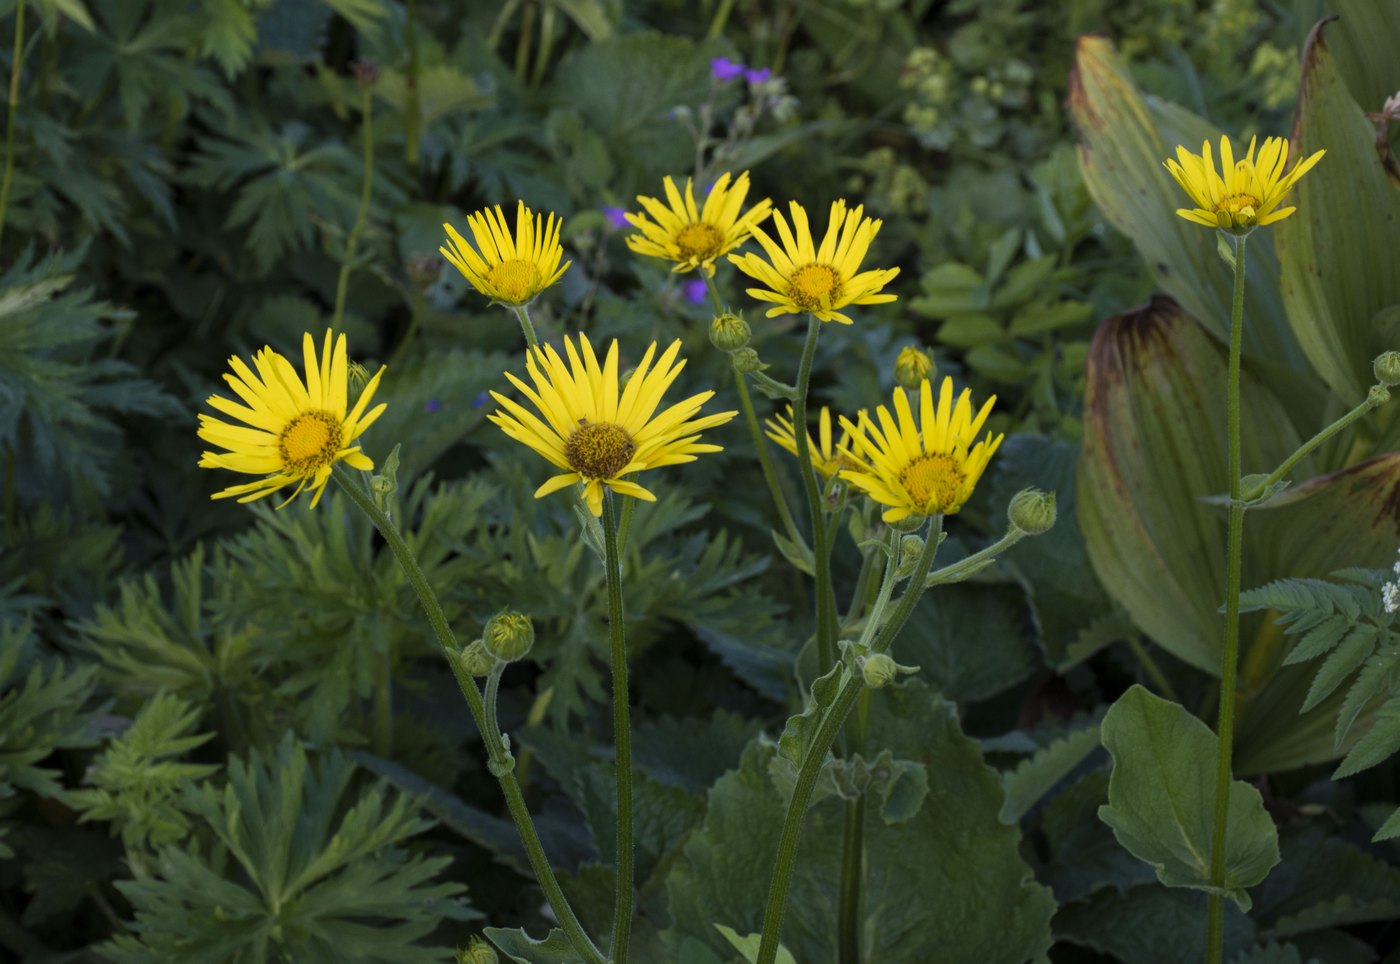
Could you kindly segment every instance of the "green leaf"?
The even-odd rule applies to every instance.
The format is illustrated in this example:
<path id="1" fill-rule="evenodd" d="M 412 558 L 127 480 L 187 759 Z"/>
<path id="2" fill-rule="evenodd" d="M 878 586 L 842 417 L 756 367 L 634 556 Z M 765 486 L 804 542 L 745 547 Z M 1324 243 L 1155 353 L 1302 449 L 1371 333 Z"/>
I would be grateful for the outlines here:
<path id="1" fill-rule="evenodd" d="M 1328 27 L 1329 45 L 1334 48 L 1337 68 L 1345 78 L 1353 97 L 1364 109 L 1373 111 L 1400 87 L 1400 72 L 1393 52 L 1400 46 L 1400 9 L 1386 3 L 1374 3 L 1367 0 L 1331 0 L 1328 6 L 1341 16 Z"/>
<path id="2" fill-rule="evenodd" d="M 867 807 L 865 829 L 867 873 L 862 887 L 866 915 L 881 926 L 862 929 L 862 959 L 875 961 L 975 960 L 989 964 L 1016 964 L 1043 957 L 1050 945 L 1048 923 L 1055 905 L 1048 891 L 1036 883 L 1018 851 L 1020 832 L 998 821 L 1001 793 L 998 775 L 983 763 L 977 745 L 961 734 L 953 705 L 934 696 L 925 685 L 914 681 L 881 690 L 871 704 L 870 745 L 886 747 L 899 759 L 928 760 L 936 770 L 922 807 L 912 819 L 891 826 Z M 719 961 L 732 960 L 733 948 L 713 926 L 721 921 L 741 935 L 758 931 L 786 803 L 766 772 L 777 750 L 757 742 L 746 749 L 742 765 L 711 788 L 705 822 L 684 846 L 685 858 L 666 879 L 673 928 L 663 935 L 676 960 L 689 941 L 708 947 Z M 833 960 L 845 806 L 830 797 L 808 810 L 781 937 L 797 961 Z M 934 899 L 910 900 L 910 894 L 928 895 Z M 987 906 L 999 908 L 996 916 L 983 913 Z"/>
<path id="3" fill-rule="evenodd" d="M 1400 808 L 1397 808 L 1374 834 L 1372 838 L 1373 843 L 1392 839 L 1400 835 Z"/>
<path id="4" fill-rule="evenodd" d="M 731 928 L 721 924 L 714 925 L 720 932 L 734 947 L 742 953 L 749 964 L 755 964 L 758 958 L 762 936 L 759 932 L 741 937 Z M 780 944 L 775 959 L 776 964 L 797 964 L 791 952 Z"/>
<path id="5" fill-rule="evenodd" d="M 1400 656 L 1387 647 L 1375 653 L 1367 662 L 1348 691 L 1337 717 L 1334 744 L 1338 747 L 1342 746 L 1361 712 L 1367 708 L 1376 697 L 1394 687 L 1396 670 L 1400 663 Z"/>
<path id="6" fill-rule="evenodd" d="M 1319 929 L 1394 919 L 1400 912 L 1400 869 L 1335 836 L 1329 827 L 1317 823 L 1285 829 L 1280 840 L 1282 862 L 1256 891 L 1253 916 L 1263 935 L 1277 940 L 1292 939 Z"/>
<path id="7" fill-rule="evenodd" d="M 521 929 L 510 929 L 487 926 L 482 932 L 511 960 L 524 964 L 576 964 L 583 960 L 574 950 L 565 933 L 558 928 L 552 929 L 545 939 L 538 941 L 531 938 Z"/>
<path id="8" fill-rule="evenodd" d="M 1374 766 L 1400 749 L 1400 696 L 1393 697 L 1380 708 L 1372 725 L 1360 738 L 1333 774 L 1332 779 L 1338 780 Z"/>
<path id="9" fill-rule="evenodd" d="M 778 741 L 779 756 L 796 768 L 801 766 L 811 748 L 823 718 L 836 697 L 847 674 L 844 661 L 839 661 L 833 668 L 812 683 L 811 692 L 802 712 L 789 717 Z"/>
<path id="10" fill-rule="evenodd" d="M 1351 627 L 1353 620 L 1341 615 L 1335 615 L 1325 619 L 1300 638 L 1284 659 L 1284 665 L 1290 665 L 1310 660 L 1330 650 L 1339 643 Z"/>
<path id="11" fill-rule="evenodd" d="M 1369 626 L 1360 626 L 1355 628 L 1337 645 L 1318 670 L 1300 712 L 1305 712 L 1313 708 L 1340 686 L 1342 682 L 1361 666 L 1374 650 L 1376 639 L 1376 629 Z"/>
<path id="12" fill-rule="evenodd" d="M 1155 866 L 1159 880 L 1167 886 L 1216 891 L 1211 881 L 1210 862 L 1214 820 L 1217 740 L 1208 727 L 1177 704 L 1162 700 L 1136 684 L 1111 707 L 1102 724 L 1103 743 L 1115 760 L 1107 805 L 1099 810 L 1100 818 L 1112 827 L 1120 843 L 1139 858 Z M 1241 781 L 1231 781 L 1223 890 L 1245 912 L 1252 903 L 1246 889 L 1259 884 L 1279 861 L 1277 833 L 1257 790 Z"/>
<path id="13" fill-rule="evenodd" d="M 1001 776 L 1005 798 L 999 814 L 1003 822 L 1016 823 L 1046 794 L 1100 746 L 1100 726 L 1092 725 L 1075 731 L 1050 743 Z"/>
<path id="14" fill-rule="evenodd" d="M 1151 884 L 1132 888 L 1123 893 L 1112 889 L 1100 890 L 1087 899 L 1061 907 L 1055 918 L 1056 937 L 1063 942 L 1091 948 L 1120 961 L 1159 964 L 1198 964 L 1207 958 L 1205 918 L 1207 895 L 1162 888 Z M 1253 946 L 1256 938 L 1254 924 L 1231 905 L 1226 905 L 1224 940 L 1227 957 Z"/>
<path id="15" fill-rule="evenodd" d="M 1381 310 L 1400 302 L 1400 273 L 1395 272 L 1390 254 L 1400 247 L 1400 193 L 1388 178 L 1377 153 L 1375 127 L 1352 98 L 1341 77 L 1322 22 L 1310 34 L 1302 57 L 1302 77 L 1291 154 L 1300 159 L 1324 148 L 1328 154 L 1298 184 L 1288 202 L 1299 210 L 1275 226 L 1284 303 L 1289 321 L 1311 363 L 1335 393 L 1351 406 L 1363 400 L 1372 381 L 1372 358 L 1394 345 L 1384 343 L 1382 328 L 1373 321 Z"/>

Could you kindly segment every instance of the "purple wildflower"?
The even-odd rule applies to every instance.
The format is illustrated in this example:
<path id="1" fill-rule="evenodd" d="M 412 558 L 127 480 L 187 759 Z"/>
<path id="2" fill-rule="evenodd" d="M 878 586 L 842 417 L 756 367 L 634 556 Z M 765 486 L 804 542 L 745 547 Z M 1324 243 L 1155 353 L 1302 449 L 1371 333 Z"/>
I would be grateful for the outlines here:
<path id="1" fill-rule="evenodd" d="M 626 210 L 617 206 L 608 205 L 603 207 L 603 212 L 612 228 L 619 230 L 625 229 L 629 227 L 629 223 L 626 219 Z"/>
<path id="2" fill-rule="evenodd" d="M 424 411 L 428 413 L 438 412 L 442 406 L 440 401 L 436 399 L 429 399 L 424 406 Z"/>
<path id="3" fill-rule="evenodd" d="M 724 57 L 718 57 L 711 60 L 711 72 L 714 79 L 722 83 L 726 83 L 737 78 L 744 73 L 745 68 L 742 63 L 732 61 Z"/>
<path id="4" fill-rule="evenodd" d="M 696 279 L 684 283 L 684 292 L 687 299 L 693 303 L 701 303 L 705 301 L 708 296 L 707 285 L 706 281 L 702 279 Z"/>
<path id="5" fill-rule="evenodd" d="M 489 397 L 488 393 L 486 390 L 482 390 L 473 400 L 472 405 L 473 408 L 479 408 L 488 403 Z"/>
<path id="6" fill-rule="evenodd" d="M 767 81 L 771 75 L 771 70 L 767 68 L 759 69 L 745 69 L 744 76 L 747 83 L 753 86 L 757 86 Z"/>

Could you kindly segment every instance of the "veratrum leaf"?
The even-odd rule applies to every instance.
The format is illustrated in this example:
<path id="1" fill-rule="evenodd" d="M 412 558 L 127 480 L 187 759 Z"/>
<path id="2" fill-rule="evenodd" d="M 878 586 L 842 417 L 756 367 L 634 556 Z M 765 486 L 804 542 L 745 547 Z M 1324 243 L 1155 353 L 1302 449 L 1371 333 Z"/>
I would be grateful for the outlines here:
<path id="1" fill-rule="evenodd" d="M 1324 20 L 1310 33 L 1302 58 L 1302 80 L 1291 149 L 1293 160 L 1325 148 L 1327 155 L 1299 183 L 1288 203 L 1299 209 L 1274 227 L 1287 318 L 1311 363 L 1326 382 L 1349 406 L 1362 401 L 1372 380 L 1371 363 L 1376 354 L 1393 346 L 1383 343 L 1384 332 L 1373 322 L 1378 312 L 1400 302 L 1400 273 L 1394 270 L 1393 253 L 1400 248 L 1400 193 L 1389 181 L 1376 150 L 1375 128 L 1348 92 L 1324 36 Z"/>
<path id="2" fill-rule="evenodd" d="M 1335 780 L 1357 773 L 1381 762 L 1400 748 L 1400 696 L 1392 698 L 1380 708 L 1375 723 L 1359 740 L 1331 777 Z"/>
<path id="3" fill-rule="evenodd" d="M 1042 748 L 1001 777 L 1005 798 L 1000 811 L 1001 821 L 1014 824 L 1057 783 L 1084 760 L 1101 744 L 1099 726 L 1089 726 L 1058 739 Z"/>
<path id="4" fill-rule="evenodd" d="M 1102 739 L 1114 760 L 1107 805 L 1099 809 L 1099 817 L 1112 827 L 1119 842 L 1136 857 L 1154 865 L 1159 879 L 1166 886 L 1215 891 L 1210 881 L 1210 858 L 1214 818 L 1217 740 L 1208 727 L 1177 704 L 1162 700 L 1136 684 L 1111 707 L 1102 724 Z M 1259 884 L 1279 861 L 1277 833 L 1257 790 L 1241 781 L 1231 781 L 1223 890 L 1246 913 L 1252 903 L 1245 889 Z"/>

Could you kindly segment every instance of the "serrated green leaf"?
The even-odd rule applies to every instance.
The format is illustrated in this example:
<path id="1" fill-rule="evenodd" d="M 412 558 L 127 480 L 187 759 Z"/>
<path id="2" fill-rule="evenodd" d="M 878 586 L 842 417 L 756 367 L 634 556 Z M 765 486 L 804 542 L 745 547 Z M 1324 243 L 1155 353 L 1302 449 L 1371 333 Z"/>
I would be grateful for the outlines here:
<path id="1" fill-rule="evenodd" d="M 1156 697 L 1136 684 L 1111 707 L 1102 724 L 1103 743 L 1114 759 L 1108 802 L 1098 813 L 1126 849 L 1155 867 L 1159 880 L 1168 886 L 1213 891 L 1210 863 L 1214 821 L 1217 739 L 1207 726 L 1178 705 Z M 1279 861 L 1277 833 L 1257 790 L 1237 779 L 1230 784 L 1223 891 L 1245 912 L 1251 904 L 1247 889 L 1260 883 Z"/>
<path id="2" fill-rule="evenodd" d="M 810 695 L 802 712 L 789 717 L 783 731 L 778 740 L 779 755 L 795 767 L 800 767 L 805 759 L 827 710 L 834 701 L 847 674 L 844 662 L 839 662 L 826 673 L 813 682 Z"/>
<path id="3" fill-rule="evenodd" d="M 1359 626 L 1353 628 L 1326 659 L 1318 670 L 1300 712 L 1307 712 L 1337 689 L 1373 652 L 1376 640 L 1376 631 L 1374 626 Z"/>
<path id="4" fill-rule="evenodd" d="M 753 964 L 757 961 L 762 937 L 761 933 L 753 933 L 742 937 L 730 927 L 720 924 L 714 925 L 720 932 L 734 947 L 742 953 L 749 964 Z M 793 954 L 780 944 L 775 959 L 776 964 L 796 964 Z"/>
<path id="5" fill-rule="evenodd" d="M 1154 885 L 1133 887 L 1123 892 L 1111 888 L 1100 890 L 1087 899 L 1061 907 L 1055 918 L 1056 934 L 1061 941 L 1099 951 L 1118 961 L 1158 964 L 1197 964 L 1207 958 L 1205 918 L 1206 894 L 1167 889 Z M 1227 956 L 1241 952 L 1254 944 L 1257 935 L 1252 921 L 1229 903 L 1225 909 L 1224 943 Z"/>
<path id="6" fill-rule="evenodd" d="M 1334 742 L 1338 749 L 1342 746 L 1358 716 L 1380 694 L 1393 688 L 1397 666 L 1400 662 L 1400 657 L 1384 649 L 1368 659 L 1349 690 L 1338 714 Z"/>
<path id="7" fill-rule="evenodd" d="M 564 932 L 558 928 L 552 929 L 547 937 L 538 941 L 528 936 L 523 929 L 488 927 L 482 931 L 510 960 L 524 964 L 577 964 L 583 959 L 573 948 Z"/>
<path id="8" fill-rule="evenodd" d="M 1371 727 L 1363 734 L 1333 774 L 1332 779 L 1338 780 L 1374 766 L 1400 749 L 1400 696 L 1393 697 L 1380 708 Z"/>
<path id="9" fill-rule="evenodd" d="M 1326 617 L 1317 625 L 1309 630 L 1297 642 L 1284 659 L 1284 665 L 1290 665 L 1310 660 L 1330 650 L 1339 643 L 1352 627 L 1353 620 L 1340 615 Z"/>
<path id="10" fill-rule="evenodd" d="M 1002 783 L 1005 796 L 999 816 L 1006 823 L 1016 823 L 1057 783 L 1065 777 L 1100 746 L 1100 729 L 1098 725 L 1091 725 L 1052 742 L 1002 775 Z"/>
<path id="11" fill-rule="evenodd" d="M 1371 842 L 1378 842 L 1392 839 L 1400 835 L 1400 808 L 1397 808 L 1386 820 L 1373 836 Z"/>

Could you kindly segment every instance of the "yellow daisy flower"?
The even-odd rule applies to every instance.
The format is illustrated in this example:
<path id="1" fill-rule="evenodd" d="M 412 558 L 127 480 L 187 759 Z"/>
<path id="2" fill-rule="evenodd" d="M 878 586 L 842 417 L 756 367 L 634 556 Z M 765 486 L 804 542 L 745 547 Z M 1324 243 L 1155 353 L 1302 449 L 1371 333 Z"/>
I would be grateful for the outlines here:
<path id="1" fill-rule="evenodd" d="M 691 179 L 687 178 L 683 199 L 671 176 L 664 179 L 667 204 L 658 199 L 639 195 L 637 200 L 650 216 L 628 213 L 624 217 L 642 233 L 629 235 L 626 239 L 629 248 L 639 254 L 676 262 L 673 272 L 681 272 L 701 268 L 713 277 L 715 259 L 746 241 L 754 225 L 768 217 L 772 207 L 771 199 L 763 199 L 741 216 L 740 212 L 750 186 L 748 172 L 743 173 L 730 184 L 731 175 L 726 172 L 720 176 L 711 189 L 702 208 L 697 207 Z"/>
<path id="2" fill-rule="evenodd" d="M 653 502 L 654 494 L 624 476 L 660 467 L 693 461 L 697 454 L 721 451 L 721 446 L 698 443 L 699 432 L 726 423 L 738 413 L 729 411 L 697 418 L 700 407 L 714 395 L 713 390 L 696 394 L 656 414 L 664 393 L 686 364 L 677 360 L 681 342 L 676 339 L 654 362 L 657 345 L 653 342 L 624 386 L 619 384 L 618 346 L 614 340 L 601 366 L 587 337 L 579 334 L 579 349 L 565 336 L 566 362 L 549 344 L 527 354 L 527 367 L 534 389 L 507 371 L 506 377 L 537 409 L 543 420 L 501 393 L 491 393 L 502 409 L 487 417 L 509 436 L 529 446 L 564 472 L 549 479 L 534 492 L 537 499 L 580 481 L 584 483 L 584 498 L 594 515 L 601 515 L 604 486 L 622 494 Z"/>
<path id="3" fill-rule="evenodd" d="M 968 499 L 1004 436 L 987 434 L 981 442 L 975 441 L 993 407 L 995 396 L 990 397 L 973 418 L 969 390 L 964 389 L 954 405 L 952 378 L 944 378 L 936 408 L 929 380 L 919 385 L 920 411 L 917 424 L 904 389 L 896 389 L 892 394 L 896 418 L 883 405 L 877 408 L 879 428 L 866 412 L 860 413 L 859 426 L 842 417 L 842 426 L 851 434 L 853 451 L 868 461 L 866 465 L 842 470 L 841 477 L 887 508 L 882 517 L 887 522 L 896 522 L 912 515 L 955 514 Z"/>
<path id="4" fill-rule="evenodd" d="M 1163 164 L 1198 207 L 1178 209 L 1176 214 L 1192 222 L 1244 235 L 1257 226 L 1267 225 L 1286 218 L 1295 211 L 1295 207 L 1278 207 L 1292 188 L 1326 152 L 1322 149 L 1295 164 L 1292 170 L 1284 174 L 1289 146 L 1285 138 L 1267 138 L 1255 158 L 1256 139 L 1252 138 L 1246 156 L 1236 162 L 1228 136 L 1222 136 L 1220 142 L 1221 172 L 1217 173 L 1209 142 L 1204 142 L 1201 154 L 1195 155 L 1178 145 L 1176 160 L 1168 159 Z"/>
<path id="5" fill-rule="evenodd" d="M 278 508 L 309 486 L 315 493 L 311 506 L 316 506 L 336 462 L 343 461 L 356 469 L 369 470 L 375 466 L 354 442 L 387 408 L 383 403 L 365 412 L 383 373 L 383 366 L 367 383 L 347 415 L 348 370 L 345 334 L 340 334 L 332 350 L 332 332 L 327 330 L 319 359 L 311 333 L 303 335 L 305 382 L 285 357 L 266 346 L 252 358 L 256 373 L 235 355 L 228 360 L 233 372 L 223 377 L 244 404 L 214 394 L 206 400 L 210 406 L 246 424 L 237 426 L 201 412 L 198 438 L 224 448 L 224 452 L 204 452 L 198 464 L 206 468 L 220 468 L 265 478 L 228 488 L 211 496 L 215 499 L 237 497 L 239 502 L 254 501 L 295 482 L 297 488 Z"/>
<path id="6" fill-rule="evenodd" d="M 572 262 L 560 263 L 563 253 L 559 238 L 562 220 L 551 213 L 547 219 L 530 211 L 521 200 L 517 208 L 515 231 L 513 238 L 500 206 L 481 210 L 467 217 L 475 243 L 474 249 L 450 223 L 443 226 L 449 237 L 447 246 L 440 247 L 441 254 L 481 293 L 498 302 L 515 306 L 526 304 L 559 279 Z"/>
<path id="7" fill-rule="evenodd" d="M 843 429 L 833 447 L 832 415 L 829 408 L 824 406 L 820 408 L 818 440 L 814 440 L 808 431 L 808 447 L 813 466 L 822 477 L 829 478 L 844 468 L 853 468 L 862 464 L 849 452 L 849 433 Z M 786 417 L 776 416 L 765 420 L 766 435 L 782 448 L 794 456 L 798 456 L 797 439 L 793 422 L 793 408 L 789 404 L 786 408 Z"/>
<path id="8" fill-rule="evenodd" d="M 881 289 L 900 273 L 898 268 L 870 270 L 856 273 L 883 221 L 863 217 L 863 205 L 847 211 L 844 199 L 832 203 L 827 231 L 819 249 L 814 245 L 805 210 L 795 202 L 790 202 L 792 229 L 778 211 L 773 214 L 781 246 L 755 225 L 750 229 L 769 257 L 767 261 L 755 253 L 729 254 L 729 260 L 766 287 L 746 289 L 751 297 L 776 304 L 766 312 L 768 317 L 789 313 L 810 313 L 822 320 L 851 324 L 851 319 L 837 309 L 852 304 L 875 304 L 897 300 L 895 295 L 881 293 Z"/>

